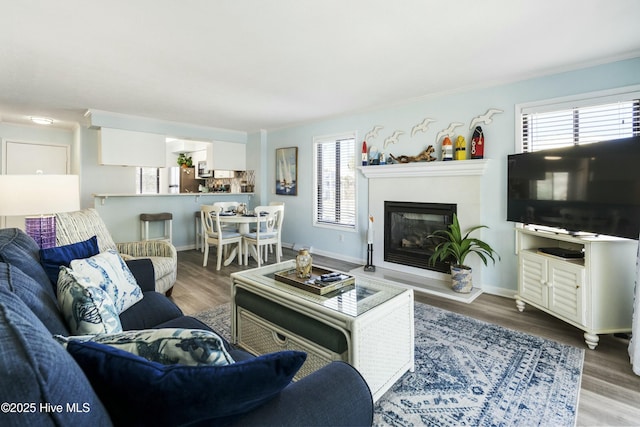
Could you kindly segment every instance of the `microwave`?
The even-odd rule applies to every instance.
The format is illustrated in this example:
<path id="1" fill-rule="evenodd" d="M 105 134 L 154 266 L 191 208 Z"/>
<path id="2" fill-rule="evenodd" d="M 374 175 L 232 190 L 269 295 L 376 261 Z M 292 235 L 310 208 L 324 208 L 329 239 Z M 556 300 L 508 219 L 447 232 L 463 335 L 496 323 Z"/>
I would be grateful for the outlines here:
<path id="1" fill-rule="evenodd" d="M 207 170 L 207 162 L 205 161 L 199 161 L 197 166 L 198 176 L 201 178 L 207 178 L 212 177 L 212 172 L 209 170 Z"/>

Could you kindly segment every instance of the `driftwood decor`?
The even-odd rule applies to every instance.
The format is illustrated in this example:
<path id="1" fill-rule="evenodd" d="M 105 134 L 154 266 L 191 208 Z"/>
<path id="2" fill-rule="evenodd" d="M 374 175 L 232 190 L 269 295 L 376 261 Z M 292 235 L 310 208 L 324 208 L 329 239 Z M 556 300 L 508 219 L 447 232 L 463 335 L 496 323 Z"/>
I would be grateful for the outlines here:
<path id="1" fill-rule="evenodd" d="M 403 155 L 396 157 L 390 153 L 391 158 L 395 161 L 399 163 L 422 162 L 429 162 L 437 160 L 432 154 L 435 150 L 431 144 L 426 149 L 416 156 L 409 156 Z"/>

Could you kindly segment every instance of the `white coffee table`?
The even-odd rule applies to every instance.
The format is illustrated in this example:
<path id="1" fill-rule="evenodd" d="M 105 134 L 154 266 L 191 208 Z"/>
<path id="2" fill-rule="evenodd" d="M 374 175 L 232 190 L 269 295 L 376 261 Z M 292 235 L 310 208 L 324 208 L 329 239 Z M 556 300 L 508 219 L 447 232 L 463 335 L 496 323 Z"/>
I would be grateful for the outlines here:
<path id="1" fill-rule="evenodd" d="M 308 357 L 297 378 L 304 376 L 335 360 L 344 360 L 359 370 L 367 382 L 376 402 L 405 372 L 414 370 L 414 310 L 412 290 L 394 286 L 379 280 L 357 277 L 356 284 L 323 296 L 274 280 L 274 273 L 295 268 L 294 260 L 232 274 L 232 307 L 231 332 L 234 343 L 255 354 L 263 354 L 286 349 L 306 351 Z M 311 319 L 334 334 L 338 331 L 343 335 L 347 345 L 344 353 L 337 353 L 318 344 L 308 337 L 291 332 L 286 325 L 270 318 L 269 313 L 260 315 L 236 303 L 236 294 L 247 292 L 286 310 L 290 310 L 303 321 Z"/>

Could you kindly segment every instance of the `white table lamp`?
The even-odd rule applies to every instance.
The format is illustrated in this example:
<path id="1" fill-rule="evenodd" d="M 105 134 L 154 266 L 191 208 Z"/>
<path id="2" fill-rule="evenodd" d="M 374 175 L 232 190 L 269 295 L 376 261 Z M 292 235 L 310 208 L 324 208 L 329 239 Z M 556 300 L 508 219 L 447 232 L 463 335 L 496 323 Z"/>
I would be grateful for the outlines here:
<path id="1" fill-rule="evenodd" d="M 75 175 L 52 175 L 39 174 L 35 175 L 0 175 L 0 216 L 19 216 L 28 215 L 25 219 L 25 230 L 38 244 L 42 248 L 54 247 L 56 242 L 55 213 L 79 210 L 80 206 L 79 199 L 79 177 Z"/>

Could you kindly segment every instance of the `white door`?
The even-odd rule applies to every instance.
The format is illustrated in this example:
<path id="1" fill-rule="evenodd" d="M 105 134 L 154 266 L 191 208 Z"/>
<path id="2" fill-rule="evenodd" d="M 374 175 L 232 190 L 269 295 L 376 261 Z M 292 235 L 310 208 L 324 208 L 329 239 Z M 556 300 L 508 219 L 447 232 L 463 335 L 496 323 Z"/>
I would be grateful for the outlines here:
<path id="1" fill-rule="evenodd" d="M 70 170 L 70 149 L 69 145 L 7 141 L 3 141 L 3 174 L 34 174 L 38 173 L 49 174 L 68 174 Z M 5 217 L 4 227 L 16 227 L 24 229 L 24 216 L 13 216 L 11 217 Z"/>

